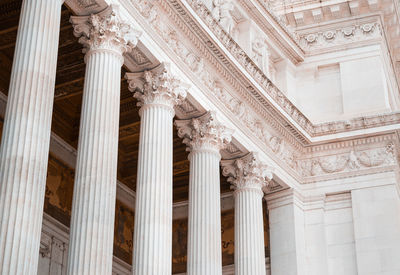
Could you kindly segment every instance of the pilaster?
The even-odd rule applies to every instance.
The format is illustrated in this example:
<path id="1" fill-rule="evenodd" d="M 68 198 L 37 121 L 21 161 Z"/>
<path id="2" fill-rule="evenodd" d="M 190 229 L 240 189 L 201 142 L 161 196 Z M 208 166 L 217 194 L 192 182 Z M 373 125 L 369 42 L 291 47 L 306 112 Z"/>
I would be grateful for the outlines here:
<path id="1" fill-rule="evenodd" d="M 271 263 L 271 273 L 275 275 L 301 275 L 306 274 L 305 267 L 306 262 L 305 251 L 305 236 L 303 202 L 303 197 L 296 191 L 292 189 L 285 190 L 269 194 L 265 196 L 267 203 L 269 213 L 270 231 Z"/>

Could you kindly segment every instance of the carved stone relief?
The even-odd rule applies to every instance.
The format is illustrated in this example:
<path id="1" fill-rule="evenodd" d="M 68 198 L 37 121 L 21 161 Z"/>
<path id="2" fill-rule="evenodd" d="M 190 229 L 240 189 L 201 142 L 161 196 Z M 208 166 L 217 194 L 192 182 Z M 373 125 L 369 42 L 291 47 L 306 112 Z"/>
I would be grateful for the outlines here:
<path id="1" fill-rule="evenodd" d="M 306 50 L 311 50 L 324 48 L 325 49 L 329 47 L 363 40 L 367 40 L 373 38 L 377 38 L 381 37 L 382 33 L 382 28 L 380 24 L 376 22 L 372 23 L 367 23 L 358 25 L 348 26 L 337 29 L 310 33 L 306 34 L 302 34 L 300 40 L 300 45 Z"/>
<path id="2" fill-rule="evenodd" d="M 221 82 L 206 70 L 206 60 L 195 53 L 183 43 L 176 30 L 170 29 L 167 24 L 163 24 L 165 18 L 159 17 L 163 12 L 158 12 L 158 8 L 146 1 L 133 1 L 134 4 L 167 44 L 203 83 L 224 105 L 228 110 L 260 140 L 272 151 L 278 161 L 281 161 L 300 175 L 306 177 L 359 169 L 369 162 L 361 157 L 359 152 L 355 152 L 358 162 L 350 161 L 350 155 L 333 160 L 326 158 L 320 160 L 311 158 L 306 160 L 301 158 L 303 152 L 294 150 L 292 145 L 282 136 L 275 135 L 265 120 L 258 117 L 252 108 L 223 88 Z M 383 115 L 378 117 L 358 118 L 348 122 L 342 121 L 324 124 L 313 125 L 256 67 L 250 59 L 229 36 L 219 31 L 221 26 L 215 25 L 215 21 L 210 13 L 203 3 L 194 0 L 189 2 L 195 10 L 233 54 L 265 89 L 272 98 L 296 121 L 312 136 L 345 131 L 353 129 L 366 128 L 383 120 L 390 124 L 400 119 L 400 114 Z M 365 25 L 359 29 L 367 35 L 374 35 L 375 31 L 379 30 L 379 26 L 371 25 Z M 350 36 L 357 30 L 342 30 L 343 35 Z M 326 33 L 324 39 L 335 39 L 336 34 Z M 338 162 L 333 166 L 331 162 Z M 360 168 L 356 167 L 359 162 Z"/>
<path id="3" fill-rule="evenodd" d="M 299 163 L 301 174 L 306 177 L 313 176 L 344 172 L 350 172 L 369 168 L 396 165 L 396 158 L 394 150 L 394 144 L 390 141 L 384 148 L 380 148 L 360 151 L 353 151 L 343 154 L 320 157 L 300 160 Z"/>

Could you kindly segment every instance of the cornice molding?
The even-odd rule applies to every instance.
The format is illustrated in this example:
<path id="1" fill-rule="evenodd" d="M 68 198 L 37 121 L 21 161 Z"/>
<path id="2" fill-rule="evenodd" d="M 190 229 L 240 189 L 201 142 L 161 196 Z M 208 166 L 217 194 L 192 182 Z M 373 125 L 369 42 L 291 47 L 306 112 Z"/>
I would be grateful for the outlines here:
<path id="1" fill-rule="evenodd" d="M 248 99 L 248 95 L 244 94 L 241 88 L 236 89 L 242 97 L 247 97 L 248 100 L 252 101 L 256 100 L 256 103 L 251 102 L 252 108 L 256 108 L 262 113 L 268 110 L 268 116 L 273 116 L 280 125 L 285 125 L 286 132 L 296 137 L 297 141 L 304 145 L 310 143 L 310 140 L 304 136 L 302 132 L 306 133 L 311 137 L 321 137 L 338 133 L 351 132 L 360 129 L 369 129 L 378 126 L 374 123 L 364 123 L 360 125 L 360 121 L 368 120 L 372 122 L 377 117 L 385 121 L 385 125 L 394 125 L 398 123 L 397 119 L 393 119 L 397 113 L 382 114 L 375 116 L 371 116 L 359 117 L 345 121 L 337 121 L 318 124 L 314 124 L 295 107 L 291 102 L 264 74 L 255 64 L 250 58 L 222 28 L 213 18 L 206 7 L 200 3 L 188 0 L 188 2 L 197 14 L 210 29 L 219 40 L 233 56 L 263 89 L 259 92 L 250 82 L 245 93 L 249 94 L 249 91 L 253 95 L 252 99 Z M 277 111 L 263 94 L 264 90 L 282 109 L 297 125 L 289 121 Z M 376 35 L 377 26 L 368 31 L 371 26 L 366 25 L 362 27 L 366 30 L 367 35 L 372 33 Z M 201 31 L 199 27 L 194 27 L 194 23 L 190 22 L 191 31 L 198 33 Z M 177 1 L 169 0 L 174 3 L 174 7 L 183 13 L 183 7 L 178 5 Z M 270 118 L 266 118 L 266 116 L 262 115 L 269 124 L 274 125 Z M 227 63 L 223 53 L 217 56 L 224 59 L 223 63 Z M 189 20 L 187 15 L 185 12 L 185 19 Z M 298 131 L 298 126 L 301 126 L 302 130 Z M 249 80 L 243 77 L 243 82 Z M 262 106 L 260 110 L 258 103 Z M 217 50 L 213 47 L 214 52 Z M 217 65 L 214 61 L 213 65 Z M 232 71 L 232 67 L 228 68 Z M 222 73 L 226 76 L 228 74 Z"/>

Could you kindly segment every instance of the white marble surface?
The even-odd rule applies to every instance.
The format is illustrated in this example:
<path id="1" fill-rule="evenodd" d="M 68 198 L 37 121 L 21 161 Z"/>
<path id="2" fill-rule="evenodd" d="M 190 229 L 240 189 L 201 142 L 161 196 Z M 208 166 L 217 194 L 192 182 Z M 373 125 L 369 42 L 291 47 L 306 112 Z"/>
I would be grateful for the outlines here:
<path id="1" fill-rule="evenodd" d="M 231 131 L 224 126 L 218 121 L 214 112 L 208 112 L 200 117 L 190 120 L 179 120 L 175 122 L 178 129 L 178 134 L 188 146 L 191 151 L 189 155 L 190 164 L 189 187 L 188 235 L 187 272 L 190 275 L 222 274 L 221 224 L 220 189 L 220 150 L 224 148 L 231 138 Z"/>
<path id="2" fill-rule="evenodd" d="M 264 225 L 262 203 L 263 193 L 263 189 L 268 187 L 273 176 L 268 166 L 260 160 L 258 154 L 254 152 L 250 153 L 240 158 L 229 160 L 224 160 L 221 162 L 223 169 L 223 175 L 228 177 L 228 181 L 231 183 L 234 190 L 235 206 L 235 254 L 235 274 L 245 275 L 248 274 L 265 274 L 266 270 L 265 263 L 264 232 Z"/>
<path id="3" fill-rule="evenodd" d="M 127 77 L 131 91 L 135 93 L 134 96 L 139 99 L 141 123 L 139 142 L 139 147 L 136 194 L 135 219 L 133 258 L 133 274 L 139 274 L 160 275 L 171 274 L 172 248 L 172 211 L 173 203 L 172 198 L 173 184 L 172 180 L 173 158 L 173 128 L 174 106 L 182 101 L 186 97 L 185 85 L 172 75 L 167 64 L 161 64 L 155 69 L 136 74 L 128 72 Z"/>
<path id="4" fill-rule="evenodd" d="M 358 274 L 364 275 L 381 274 L 400 274 L 400 198 L 395 186 L 391 184 L 386 186 L 374 187 L 353 190 L 351 193 L 354 224 L 354 232 Z"/>
<path id="5" fill-rule="evenodd" d="M 71 235 L 67 274 L 111 274 L 112 268 L 115 206 L 117 183 L 117 168 L 120 98 L 121 69 L 124 59 L 122 55 L 137 43 L 137 38 L 131 35 L 130 26 L 118 18 L 118 11 L 111 6 L 99 14 L 90 16 L 70 17 L 76 36 L 81 36 L 80 42 L 84 44 L 86 53 L 85 58 L 86 68 L 80 126 L 71 220 Z"/>
<path id="6" fill-rule="evenodd" d="M 298 197 L 298 194 L 291 189 L 265 196 L 267 203 L 269 214 L 270 242 L 271 274 L 278 275 L 290 275 L 294 274 L 299 275 L 307 274 L 305 269 L 306 265 L 305 258 L 306 258 L 304 220 L 304 212 Z"/>
<path id="7" fill-rule="evenodd" d="M 24 0 L 22 5 L 11 76 L 0 151 L 0 274 L 35 274 L 37 270 L 44 200 L 52 114 L 60 23 L 62 1 L 32 0 Z"/>

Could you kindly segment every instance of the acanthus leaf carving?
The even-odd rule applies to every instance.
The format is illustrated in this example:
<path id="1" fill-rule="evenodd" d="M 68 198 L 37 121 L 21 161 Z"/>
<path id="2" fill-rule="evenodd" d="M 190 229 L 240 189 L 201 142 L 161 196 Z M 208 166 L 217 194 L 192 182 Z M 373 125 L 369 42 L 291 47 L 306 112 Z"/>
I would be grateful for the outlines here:
<path id="1" fill-rule="evenodd" d="M 97 14 L 92 14 L 89 16 L 71 16 L 70 21 L 74 28 L 74 36 L 79 37 L 79 42 L 84 45 L 84 53 L 99 50 L 108 50 L 116 52 L 120 54 L 122 60 L 122 54 L 130 51 L 137 45 L 138 39 L 141 34 L 141 32 L 133 28 L 127 23 L 122 20 L 119 15 L 119 10 L 118 6 L 110 5 L 103 11 Z"/>
<path id="2" fill-rule="evenodd" d="M 154 69 L 138 73 L 126 73 L 125 77 L 127 80 L 129 85 L 128 87 L 130 91 L 134 93 L 134 97 L 138 99 L 137 106 L 143 106 L 149 104 L 159 104 L 166 105 L 172 108 L 176 105 L 181 104 L 187 96 L 187 90 L 190 86 L 183 82 L 170 72 L 169 64 L 165 63 L 162 63 Z"/>
<path id="3" fill-rule="evenodd" d="M 216 118 L 216 113 L 213 111 L 209 111 L 199 117 L 186 120 L 176 120 L 175 124 L 178 130 L 178 135 L 188 147 L 187 151 L 208 150 L 218 152 L 226 147 L 231 141 L 233 130 L 230 129 L 221 124 Z"/>
<path id="4" fill-rule="evenodd" d="M 244 102 L 233 96 L 219 85 L 219 79 L 214 78 L 212 73 L 208 72 L 206 63 L 208 60 L 194 53 L 191 48 L 185 46 L 182 39 L 177 31 L 170 29 L 161 17 L 159 12 L 156 16 L 151 17 L 150 14 L 156 14 L 159 7 L 152 4 L 150 6 L 148 1 L 141 0 L 133 3 L 138 7 L 139 11 L 143 10 L 142 14 L 154 28 L 160 36 L 177 55 L 203 83 L 224 105 L 229 111 L 267 146 L 274 153 L 276 158 L 288 165 L 301 175 L 307 174 L 307 176 L 313 175 L 330 174 L 323 171 L 317 157 L 310 160 L 300 159 L 302 152 L 295 152 L 292 145 L 286 140 L 286 136 L 276 135 L 272 133 L 264 120 L 257 117 L 249 106 Z M 266 78 L 259 70 L 255 69 L 251 60 L 241 48 L 222 30 L 220 25 L 215 23 L 215 21 L 211 14 L 205 6 L 200 0 L 189 1 L 195 11 L 214 32 L 232 54 L 247 70 L 252 72 L 257 80 L 270 96 L 301 126 L 312 136 L 318 136 L 335 133 L 373 127 L 377 125 L 378 118 L 374 116 L 363 118 L 357 118 L 346 121 L 340 121 L 325 123 L 314 125 L 287 99 L 285 95 Z M 385 124 L 393 124 L 400 120 L 400 113 L 392 113 L 381 116 Z M 360 29 L 352 30 L 345 29 L 341 34 L 335 34 L 335 39 L 339 36 L 348 36 L 352 37 Z M 370 35 L 375 35 L 375 27 L 370 31 Z M 327 163 L 325 167 L 327 171 L 332 170 Z M 161 7 L 166 8 L 167 5 L 161 4 Z M 253 89 L 249 85 L 248 90 Z M 355 161 L 353 165 L 358 165 Z M 343 172 L 347 171 L 347 166 Z"/>
<path id="5" fill-rule="evenodd" d="M 263 188 L 267 187 L 273 176 L 271 169 L 265 164 L 259 160 L 258 154 L 254 152 L 251 152 L 246 155 L 240 158 L 232 160 L 225 160 L 221 161 L 222 168 L 222 172 L 224 176 L 228 177 L 228 182 L 232 183 L 231 188 L 235 189 L 236 191 L 240 191 L 246 189 L 251 189 L 256 190 L 261 192 Z"/>

